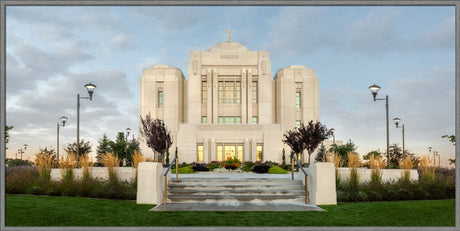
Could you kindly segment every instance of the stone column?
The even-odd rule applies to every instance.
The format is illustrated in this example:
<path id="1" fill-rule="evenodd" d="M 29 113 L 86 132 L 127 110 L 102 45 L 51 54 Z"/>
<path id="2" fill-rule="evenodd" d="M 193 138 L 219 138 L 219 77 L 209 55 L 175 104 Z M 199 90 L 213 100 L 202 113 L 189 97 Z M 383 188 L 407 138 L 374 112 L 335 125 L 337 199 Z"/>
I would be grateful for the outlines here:
<path id="1" fill-rule="evenodd" d="M 248 124 L 252 124 L 252 106 L 253 108 L 252 99 L 252 75 L 250 71 L 251 70 L 248 70 L 247 75 L 247 112 L 247 118 Z"/>
<path id="2" fill-rule="evenodd" d="M 246 161 L 251 161 L 251 157 L 250 142 L 248 138 L 246 138 L 244 139 L 243 154 L 244 152 L 243 160 Z"/>
<path id="3" fill-rule="evenodd" d="M 246 111 L 247 107 L 247 84 L 247 77 L 246 70 L 244 69 L 242 69 L 241 74 L 241 123 L 244 124 L 248 124 L 248 120 Z"/>
<path id="4" fill-rule="evenodd" d="M 213 124 L 218 124 L 218 74 L 217 69 L 213 69 L 212 72 L 212 93 L 213 97 L 211 98 L 215 101 L 214 102 L 212 105 L 212 118 Z"/>
<path id="5" fill-rule="evenodd" d="M 210 144 L 211 152 L 210 151 L 211 158 L 210 156 L 211 161 L 213 161 L 217 160 L 216 149 L 216 142 L 214 138 L 212 138 L 211 141 L 211 146 Z"/>
<path id="6" fill-rule="evenodd" d="M 213 123 L 213 116 L 212 112 L 213 108 L 212 107 L 213 103 L 215 103 L 212 93 L 213 93 L 213 86 L 212 77 L 212 73 L 210 69 L 208 69 L 207 72 L 207 111 L 207 115 L 206 113 L 208 123 Z"/>
<path id="7" fill-rule="evenodd" d="M 251 142 L 252 146 L 251 144 L 251 161 L 253 161 L 253 162 L 257 161 L 257 144 L 255 139 L 252 139 Z"/>
<path id="8" fill-rule="evenodd" d="M 208 162 L 209 160 L 209 144 L 208 139 L 204 139 L 203 142 L 203 160 L 204 162 Z"/>

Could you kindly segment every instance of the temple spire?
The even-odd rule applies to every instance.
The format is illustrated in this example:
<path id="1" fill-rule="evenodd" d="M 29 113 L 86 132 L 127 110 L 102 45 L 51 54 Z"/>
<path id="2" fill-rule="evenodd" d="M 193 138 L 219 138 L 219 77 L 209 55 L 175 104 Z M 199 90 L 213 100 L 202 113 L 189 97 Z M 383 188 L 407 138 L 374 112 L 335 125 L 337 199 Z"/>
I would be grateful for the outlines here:
<path id="1" fill-rule="evenodd" d="M 231 37 L 230 35 L 231 31 L 232 30 L 228 29 L 226 30 L 227 34 L 228 40 L 227 42 L 231 42 L 231 39 L 230 41 Z"/>

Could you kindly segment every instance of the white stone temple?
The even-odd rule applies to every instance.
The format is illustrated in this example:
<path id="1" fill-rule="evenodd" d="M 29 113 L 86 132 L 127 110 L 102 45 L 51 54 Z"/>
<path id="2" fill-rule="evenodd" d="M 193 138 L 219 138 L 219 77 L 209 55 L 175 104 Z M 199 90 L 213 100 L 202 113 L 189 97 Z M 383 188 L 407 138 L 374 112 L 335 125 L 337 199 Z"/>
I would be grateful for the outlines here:
<path id="1" fill-rule="evenodd" d="M 231 157 L 236 157 L 241 161 L 270 161 L 282 162 L 282 148 L 286 149 L 286 161 L 289 161 L 290 148 L 282 142 L 284 133 L 304 122 L 319 120 L 319 82 L 315 71 L 302 65 L 292 65 L 278 70 L 273 78 L 268 51 L 251 51 L 240 43 L 227 41 L 220 43 L 205 51 L 191 51 L 188 70 L 186 79 L 181 70 L 169 65 L 157 65 L 144 69 L 140 82 L 140 113 L 143 117 L 150 113 L 153 118 L 162 120 L 171 132 L 173 143 L 169 153 L 172 158 L 177 145 L 181 163 L 221 161 Z M 146 158 L 153 158 L 155 153 L 141 141 L 142 152 Z"/>

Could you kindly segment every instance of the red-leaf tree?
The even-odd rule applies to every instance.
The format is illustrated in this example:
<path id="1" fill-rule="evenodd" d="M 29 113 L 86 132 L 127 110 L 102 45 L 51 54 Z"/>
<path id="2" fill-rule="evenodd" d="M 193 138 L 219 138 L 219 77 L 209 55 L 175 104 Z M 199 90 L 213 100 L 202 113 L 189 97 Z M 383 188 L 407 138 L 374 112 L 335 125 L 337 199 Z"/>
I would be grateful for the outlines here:
<path id="1" fill-rule="evenodd" d="M 157 119 L 153 119 L 149 114 L 145 116 L 145 120 L 142 116 L 140 118 L 142 126 L 140 130 L 140 133 L 145 141 L 148 147 L 149 147 L 154 151 L 155 155 L 155 160 L 161 162 L 163 161 L 163 157 L 166 152 L 172 144 L 170 133 L 167 129 L 163 121 Z M 157 152 L 161 155 L 157 156 L 155 152 Z"/>

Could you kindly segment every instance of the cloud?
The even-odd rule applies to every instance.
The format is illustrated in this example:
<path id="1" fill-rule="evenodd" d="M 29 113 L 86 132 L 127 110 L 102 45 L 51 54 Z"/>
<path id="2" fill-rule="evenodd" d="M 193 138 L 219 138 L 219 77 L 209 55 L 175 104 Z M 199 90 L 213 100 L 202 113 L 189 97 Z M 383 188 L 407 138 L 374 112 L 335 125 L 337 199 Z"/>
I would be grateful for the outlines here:
<path id="1" fill-rule="evenodd" d="M 137 42 L 136 38 L 122 34 L 118 34 L 118 35 L 111 39 L 108 46 L 111 49 L 127 51 L 137 50 L 140 48 Z"/>
<path id="2" fill-rule="evenodd" d="M 450 48 L 454 46 L 455 42 L 455 16 L 453 16 L 443 20 L 440 24 L 432 28 L 430 28 L 421 35 L 415 39 L 408 45 L 416 49 L 427 49 L 446 48 Z"/>

